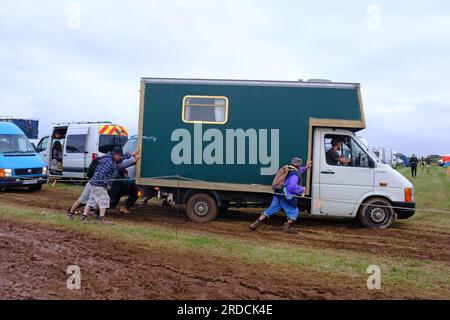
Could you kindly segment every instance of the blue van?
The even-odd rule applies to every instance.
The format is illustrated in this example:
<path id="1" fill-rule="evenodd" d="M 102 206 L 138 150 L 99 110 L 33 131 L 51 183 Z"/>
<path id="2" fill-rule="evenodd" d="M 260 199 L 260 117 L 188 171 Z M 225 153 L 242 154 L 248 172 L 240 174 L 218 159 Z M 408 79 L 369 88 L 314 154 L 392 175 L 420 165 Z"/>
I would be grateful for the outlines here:
<path id="1" fill-rule="evenodd" d="M 12 123 L 4 122 L 0 122 L 0 190 L 12 187 L 26 187 L 33 191 L 40 190 L 43 184 L 47 182 L 48 178 L 47 173 L 48 169 L 45 164 L 21 129 Z"/>

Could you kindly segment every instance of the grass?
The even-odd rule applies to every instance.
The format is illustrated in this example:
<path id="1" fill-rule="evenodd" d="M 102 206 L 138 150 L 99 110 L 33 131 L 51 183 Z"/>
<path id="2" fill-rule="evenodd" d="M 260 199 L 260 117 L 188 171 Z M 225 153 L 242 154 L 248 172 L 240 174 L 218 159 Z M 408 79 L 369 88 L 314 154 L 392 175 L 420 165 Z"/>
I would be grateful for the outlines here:
<path id="1" fill-rule="evenodd" d="M 418 210 L 412 221 L 417 221 L 421 223 L 429 224 L 431 226 L 448 228 L 450 233 L 450 176 L 447 175 L 446 169 L 433 165 L 432 165 L 430 173 L 425 169 L 418 168 L 418 173 L 416 178 L 411 178 L 410 168 L 400 168 L 399 171 L 409 179 L 414 184 L 415 192 L 415 199 Z M 447 211 L 449 213 L 444 213 L 428 211 L 425 209 L 431 209 Z"/>
<path id="2" fill-rule="evenodd" d="M 68 223 L 65 216 L 55 211 L 43 212 L 37 209 L 3 205 L 0 209 L 0 217 L 50 225 L 56 227 L 122 241 L 144 248 L 161 249 L 190 254 L 194 256 L 200 254 L 229 259 L 255 265 L 255 271 L 262 267 L 277 276 L 289 274 L 308 274 L 318 279 L 348 288 L 364 290 L 368 275 L 366 271 L 368 266 L 374 264 L 382 266 L 382 293 L 389 295 L 402 294 L 412 297 L 450 297 L 450 266 L 443 262 L 409 259 L 381 256 L 374 256 L 368 253 L 293 245 L 286 243 L 276 243 L 249 241 L 244 242 L 240 240 L 198 231 L 182 231 L 175 233 L 173 229 L 147 224 L 139 224 L 122 221 L 112 226 L 105 226 L 98 224 L 85 224 L 75 221 Z M 450 210 L 450 179 L 442 168 L 434 167 L 429 174 L 419 169 L 418 177 L 410 180 L 415 184 L 417 207 L 428 208 Z M 430 213 L 421 210 L 413 219 L 405 222 L 429 228 L 441 228 L 450 229 L 450 214 L 440 213 Z M 57 184 L 57 188 L 76 190 L 76 187 Z M 407 176 L 408 168 L 403 168 L 398 170 Z"/>
<path id="3" fill-rule="evenodd" d="M 52 181 L 48 184 L 44 185 L 44 188 L 49 188 L 51 185 L 51 188 L 54 188 L 58 190 L 64 191 L 79 192 L 81 193 L 83 189 L 83 186 L 78 184 L 63 182 L 58 182 L 58 180 L 55 181 L 57 182 Z M 54 186 L 51 184 L 55 183 Z"/>

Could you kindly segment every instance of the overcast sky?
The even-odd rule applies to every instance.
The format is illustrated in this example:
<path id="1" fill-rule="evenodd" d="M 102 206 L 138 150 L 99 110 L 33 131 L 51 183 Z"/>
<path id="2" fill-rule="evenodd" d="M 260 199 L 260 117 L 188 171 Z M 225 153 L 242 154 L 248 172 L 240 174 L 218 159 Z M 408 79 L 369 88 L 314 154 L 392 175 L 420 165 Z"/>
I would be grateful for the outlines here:
<path id="1" fill-rule="evenodd" d="M 133 134 L 137 132 L 139 77 L 180 77 L 293 80 L 315 78 L 361 83 L 367 128 L 359 133 L 373 145 L 382 145 L 407 154 L 450 153 L 450 1 L 273 1 L 249 0 L 229 1 L 201 0 L 69 1 L 55 0 L 1 1 L 0 7 L 0 115 L 40 118 L 40 135 L 46 134 L 53 122 L 91 120 L 110 120 L 127 126 Z"/>

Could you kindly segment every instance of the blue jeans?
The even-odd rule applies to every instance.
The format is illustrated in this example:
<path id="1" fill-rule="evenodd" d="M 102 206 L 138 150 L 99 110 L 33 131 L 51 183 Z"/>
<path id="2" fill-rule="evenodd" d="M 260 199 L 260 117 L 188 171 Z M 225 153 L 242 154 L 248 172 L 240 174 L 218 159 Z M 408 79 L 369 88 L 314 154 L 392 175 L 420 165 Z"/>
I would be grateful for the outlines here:
<path id="1" fill-rule="evenodd" d="M 282 209 L 284 210 L 289 220 L 291 220 L 296 221 L 298 217 L 299 213 L 298 207 L 292 205 L 288 203 L 284 196 L 274 196 L 274 197 L 271 204 L 269 208 L 264 211 L 263 214 L 267 217 L 269 217 L 277 213 Z"/>

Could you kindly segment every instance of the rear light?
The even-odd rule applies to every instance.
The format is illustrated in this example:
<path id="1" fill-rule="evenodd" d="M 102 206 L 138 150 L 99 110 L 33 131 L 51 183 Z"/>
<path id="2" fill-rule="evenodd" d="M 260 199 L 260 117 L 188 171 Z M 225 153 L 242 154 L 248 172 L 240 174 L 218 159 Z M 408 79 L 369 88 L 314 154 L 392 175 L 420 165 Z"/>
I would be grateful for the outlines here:
<path id="1" fill-rule="evenodd" d="M 95 161 L 97 159 L 98 155 L 96 153 L 92 153 L 92 161 Z"/>
<path id="2" fill-rule="evenodd" d="M 413 192 L 412 188 L 405 188 L 404 190 L 404 194 L 405 202 L 412 202 L 413 200 Z"/>
<path id="3" fill-rule="evenodd" d="M 138 198 L 141 198 L 143 194 L 144 193 L 140 190 L 138 190 L 137 193 Z"/>

